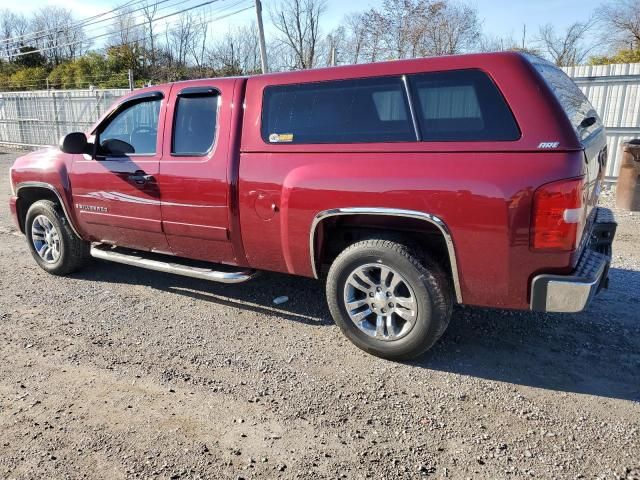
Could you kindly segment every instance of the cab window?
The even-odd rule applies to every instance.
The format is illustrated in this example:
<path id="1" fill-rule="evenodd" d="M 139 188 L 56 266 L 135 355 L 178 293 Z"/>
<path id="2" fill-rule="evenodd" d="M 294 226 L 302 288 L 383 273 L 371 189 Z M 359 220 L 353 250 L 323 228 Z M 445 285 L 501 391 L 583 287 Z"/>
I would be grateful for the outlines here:
<path id="1" fill-rule="evenodd" d="M 156 149 L 159 113 L 162 99 L 154 98 L 133 103 L 125 107 L 112 118 L 99 134 L 99 144 L 98 153 L 106 156 L 135 155 L 155 155 Z"/>
<path id="2" fill-rule="evenodd" d="M 216 91 L 211 93 L 183 95 L 178 96 L 174 117 L 172 145 L 172 154 L 186 156 L 204 156 L 213 148 L 216 130 L 218 103 L 219 96 Z"/>

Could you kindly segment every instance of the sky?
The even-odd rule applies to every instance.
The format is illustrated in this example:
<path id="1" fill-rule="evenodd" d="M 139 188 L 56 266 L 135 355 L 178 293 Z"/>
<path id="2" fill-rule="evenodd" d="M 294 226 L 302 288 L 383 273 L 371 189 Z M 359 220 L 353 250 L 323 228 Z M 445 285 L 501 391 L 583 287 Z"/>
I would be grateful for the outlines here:
<path id="1" fill-rule="evenodd" d="M 533 38 L 542 24 L 551 23 L 561 30 L 574 22 L 587 20 L 594 10 L 608 0 L 468 0 L 463 3 L 476 7 L 483 26 L 483 32 L 492 37 L 512 37 L 519 41 L 522 37 L 523 24 L 527 26 L 527 38 Z M 22 0 L 11 4 L 11 10 L 29 13 L 38 8 L 47 5 L 55 5 L 64 6 L 73 10 L 78 18 L 92 16 L 103 11 L 107 11 L 123 1 L 103 0 L 64 0 Z M 327 32 L 339 24 L 346 14 L 367 9 L 381 4 L 383 0 L 327 0 L 327 10 L 321 27 Z M 229 26 L 251 23 L 255 18 L 255 10 L 250 10 L 212 24 L 212 33 L 219 35 L 227 31 Z M 270 3 L 278 0 L 262 0 L 267 37 L 272 32 L 268 12 Z M 236 3 L 233 0 L 220 0 L 220 5 Z M 195 0 L 177 8 L 201 3 Z M 165 14 L 172 9 L 168 8 Z M 168 6 L 173 2 L 167 2 Z"/>

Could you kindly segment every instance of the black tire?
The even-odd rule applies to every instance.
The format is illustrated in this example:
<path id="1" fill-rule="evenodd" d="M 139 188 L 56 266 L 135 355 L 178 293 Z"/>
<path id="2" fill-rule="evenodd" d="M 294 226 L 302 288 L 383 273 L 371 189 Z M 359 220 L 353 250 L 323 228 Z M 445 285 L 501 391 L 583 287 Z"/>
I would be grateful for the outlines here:
<path id="1" fill-rule="evenodd" d="M 377 238 L 358 242 L 348 247 L 336 258 L 331 267 L 327 278 L 326 291 L 329 308 L 336 323 L 351 342 L 364 351 L 380 357 L 395 360 L 411 359 L 420 355 L 432 347 L 447 328 L 452 313 L 453 301 L 450 283 L 438 265 L 428 259 L 418 260 L 424 256 L 413 253 L 410 247 L 396 241 Z M 345 286 L 352 272 L 361 267 L 373 264 L 382 265 L 394 270 L 403 278 L 413 291 L 417 308 L 415 320 L 407 333 L 397 339 L 385 340 L 374 337 L 360 329 L 349 316 L 345 302 Z"/>
<path id="2" fill-rule="evenodd" d="M 67 275 L 81 268 L 87 264 L 90 258 L 90 244 L 77 237 L 73 231 L 58 204 L 48 200 L 40 200 L 31 205 L 25 217 L 25 233 L 28 245 L 32 255 L 40 267 L 49 273 L 56 275 Z M 32 239 L 32 235 L 35 219 L 40 216 L 46 217 L 58 233 L 59 255 L 57 259 L 48 262 L 39 255 Z"/>

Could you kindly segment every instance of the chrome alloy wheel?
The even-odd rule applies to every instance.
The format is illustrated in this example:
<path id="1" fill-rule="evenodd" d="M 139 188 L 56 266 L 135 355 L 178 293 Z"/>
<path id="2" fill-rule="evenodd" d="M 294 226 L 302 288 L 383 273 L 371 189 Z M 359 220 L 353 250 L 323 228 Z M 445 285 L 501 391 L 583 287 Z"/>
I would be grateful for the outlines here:
<path id="1" fill-rule="evenodd" d="M 392 341 L 400 339 L 409 333 L 415 324 L 417 317 L 417 306 L 416 297 L 411 287 L 404 277 L 390 267 L 380 264 L 366 264 L 355 269 L 347 278 L 344 289 L 344 301 L 346 310 L 352 322 L 364 333 L 379 340 Z"/>
<path id="2" fill-rule="evenodd" d="M 33 221 L 31 231 L 32 242 L 35 249 L 41 259 L 48 263 L 55 263 L 60 257 L 60 237 L 58 231 L 49 219 L 44 215 L 37 215 Z"/>

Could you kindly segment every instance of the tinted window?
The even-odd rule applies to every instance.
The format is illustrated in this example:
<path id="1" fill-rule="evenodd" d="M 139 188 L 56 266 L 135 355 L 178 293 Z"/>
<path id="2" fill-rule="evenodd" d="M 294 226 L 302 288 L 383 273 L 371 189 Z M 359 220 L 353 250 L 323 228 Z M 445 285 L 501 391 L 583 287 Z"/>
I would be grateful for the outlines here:
<path id="1" fill-rule="evenodd" d="M 186 155 L 204 155 L 213 147 L 216 130 L 218 95 L 200 95 L 198 96 L 182 96 L 178 97 L 174 119 L 172 153 Z"/>
<path id="2" fill-rule="evenodd" d="M 491 80 L 482 72 L 474 70 L 418 74 L 410 77 L 412 89 L 423 141 L 505 141 L 519 139 L 520 133 L 513 116 L 504 99 Z"/>
<path id="3" fill-rule="evenodd" d="M 262 134 L 264 141 L 272 143 L 347 143 L 372 142 L 415 141 L 415 136 L 401 78 L 386 78 L 379 78 L 336 81 L 269 87 L 265 90 L 263 106 Z"/>
<path id="4" fill-rule="evenodd" d="M 120 154 L 124 153 L 145 154 L 155 154 L 158 122 L 161 100 L 155 99 L 135 103 L 126 107 L 116 115 L 100 133 L 100 142 L 103 154 Z"/>
<path id="5" fill-rule="evenodd" d="M 580 89 L 571 79 L 566 73 L 549 62 L 529 54 L 527 57 L 534 67 L 539 72 L 558 100 L 579 137 L 582 139 L 586 138 L 592 132 L 602 127 L 602 122 L 591 104 L 587 98 Z M 587 117 L 593 117 L 595 121 L 585 128 L 580 125 Z"/>

